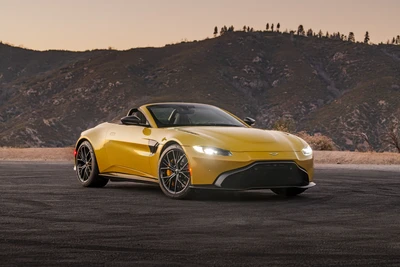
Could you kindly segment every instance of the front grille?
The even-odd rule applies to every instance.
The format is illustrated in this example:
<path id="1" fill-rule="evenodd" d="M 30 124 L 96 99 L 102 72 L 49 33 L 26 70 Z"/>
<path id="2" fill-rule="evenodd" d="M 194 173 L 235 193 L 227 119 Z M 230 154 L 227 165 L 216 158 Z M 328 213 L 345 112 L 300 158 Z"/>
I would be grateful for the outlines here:
<path id="1" fill-rule="evenodd" d="M 215 181 L 215 185 L 222 188 L 231 189 L 241 189 L 264 188 L 299 186 L 303 186 L 308 185 L 309 182 L 307 173 L 304 170 L 300 169 L 296 163 L 288 161 L 282 162 L 276 161 L 274 162 L 260 162 L 254 163 L 246 167 L 221 174 Z"/>

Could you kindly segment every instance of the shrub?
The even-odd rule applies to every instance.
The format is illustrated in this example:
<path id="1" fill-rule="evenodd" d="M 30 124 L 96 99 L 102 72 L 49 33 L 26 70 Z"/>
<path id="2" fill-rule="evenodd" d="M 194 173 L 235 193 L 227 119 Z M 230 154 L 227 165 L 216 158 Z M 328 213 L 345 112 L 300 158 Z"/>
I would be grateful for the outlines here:
<path id="1" fill-rule="evenodd" d="M 275 130 L 289 133 L 293 133 L 295 129 L 295 123 L 293 119 L 289 118 L 282 118 L 276 121 L 275 122 L 272 127 Z"/>
<path id="2" fill-rule="evenodd" d="M 398 119 L 396 117 L 396 121 L 395 122 L 390 124 L 388 128 L 387 126 L 386 132 L 381 139 L 382 139 L 382 141 L 390 146 L 394 147 L 397 151 L 399 154 L 400 152 L 400 124 Z"/>
<path id="3" fill-rule="evenodd" d="M 313 135 L 310 135 L 306 132 L 303 131 L 296 134 L 303 139 L 310 145 L 313 150 L 321 150 L 332 151 L 336 149 L 336 146 L 332 139 L 327 136 L 317 133 Z"/>

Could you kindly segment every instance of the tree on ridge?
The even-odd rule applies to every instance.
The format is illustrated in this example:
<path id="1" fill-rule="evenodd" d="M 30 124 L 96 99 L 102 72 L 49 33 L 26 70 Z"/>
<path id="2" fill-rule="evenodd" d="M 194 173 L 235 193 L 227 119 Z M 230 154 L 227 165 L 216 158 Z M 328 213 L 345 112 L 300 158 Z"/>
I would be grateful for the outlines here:
<path id="1" fill-rule="evenodd" d="M 221 26 L 220 33 L 221 36 L 227 32 L 228 32 L 228 29 L 226 25 L 225 24 L 222 28 Z"/>
<path id="2" fill-rule="evenodd" d="M 305 35 L 305 33 L 303 25 L 299 25 L 298 28 L 297 35 Z"/>
<path id="3" fill-rule="evenodd" d="M 353 32 L 349 32 L 348 39 L 349 42 L 355 42 L 355 36 Z"/>
<path id="4" fill-rule="evenodd" d="M 364 43 L 368 44 L 370 40 L 369 33 L 370 32 L 366 31 L 364 41 Z"/>

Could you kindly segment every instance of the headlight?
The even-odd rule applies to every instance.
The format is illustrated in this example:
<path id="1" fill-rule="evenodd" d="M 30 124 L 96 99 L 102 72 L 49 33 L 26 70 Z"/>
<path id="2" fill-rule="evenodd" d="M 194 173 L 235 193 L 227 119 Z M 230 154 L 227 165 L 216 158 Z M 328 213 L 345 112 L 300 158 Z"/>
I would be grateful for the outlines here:
<path id="1" fill-rule="evenodd" d="M 230 151 L 218 148 L 210 147 L 197 146 L 193 146 L 194 150 L 200 153 L 206 154 L 209 155 L 214 155 L 227 156 L 231 156 L 232 154 Z"/>
<path id="2" fill-rule="evenodd" d="M 313 152 L 310 146 L 308 144 L 306 147 L 302 149 L 302 151 L 303 155 L 307 156 L 311 156 L 313 153 Z"/>

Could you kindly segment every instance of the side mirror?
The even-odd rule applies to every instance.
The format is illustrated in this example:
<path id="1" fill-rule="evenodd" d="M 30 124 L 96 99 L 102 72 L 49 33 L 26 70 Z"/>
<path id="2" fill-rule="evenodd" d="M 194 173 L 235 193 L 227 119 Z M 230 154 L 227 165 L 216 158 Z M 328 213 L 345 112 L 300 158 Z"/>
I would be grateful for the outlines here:
<path id="1" fill-rule="evenodd" d="M 256 121 L 252 118 L 248 117 L 247 116 L 244 120 L 245 123 L 250 126 L 254 125 Z"/>
<path id="2" fill-rule="evenodd" d="M 135 115 L 130 115 L 132 116 L 126 116 L 122 118 L 121 119 L 122 124 L 127 125 L 139 125 L 141 122 L 140 118 Z"/>

